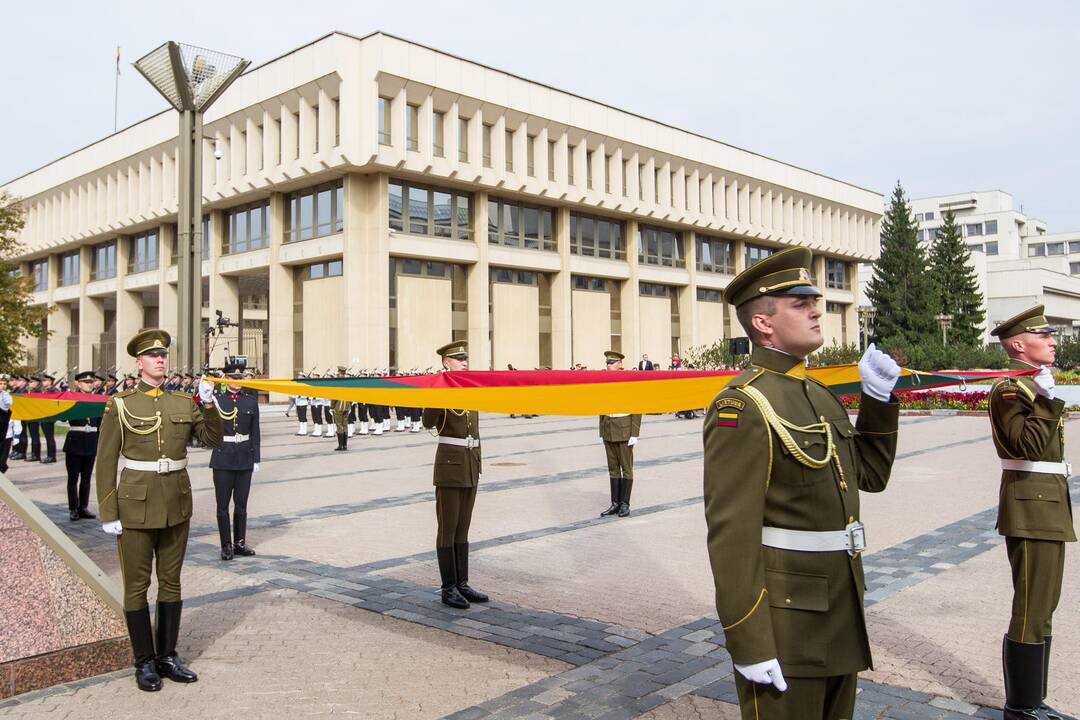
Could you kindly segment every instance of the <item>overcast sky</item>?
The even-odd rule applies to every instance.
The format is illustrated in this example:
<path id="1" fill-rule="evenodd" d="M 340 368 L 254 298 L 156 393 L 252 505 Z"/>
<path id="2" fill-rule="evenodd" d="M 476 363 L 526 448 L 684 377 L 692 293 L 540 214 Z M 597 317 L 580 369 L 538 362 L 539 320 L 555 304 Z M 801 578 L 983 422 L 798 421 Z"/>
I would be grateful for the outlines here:
<path id="1" fill-rule="evenodd" d="M 381 30 L 887 194 L 898 179 L 912 197 L 988 189 L 1008 190 L 1027 214 L 1047 221 L 1049 232 L 1080 229 L 1078 130 L 1080 126 L 1080 3 L 1064 0 L 1027 3 L 994 0 L 812 1 L 760 2 L 705 0 L 696 3 L 623 1 L 463 2 L 226 2 L 206 3 L 37 0 L 8 7 L 0 33 L 0 79 L 6 95 L 0 120 L 0 183 L 13 178 L 112 132 L 115 48 L 121 45 L 122 71 L 119 83 L 119 126 L 124 127 L 164 108 L 166 103 L 129 64 L 167 38 L 231 52 L 261 63 L 336 29 L 359 35 Z"/>

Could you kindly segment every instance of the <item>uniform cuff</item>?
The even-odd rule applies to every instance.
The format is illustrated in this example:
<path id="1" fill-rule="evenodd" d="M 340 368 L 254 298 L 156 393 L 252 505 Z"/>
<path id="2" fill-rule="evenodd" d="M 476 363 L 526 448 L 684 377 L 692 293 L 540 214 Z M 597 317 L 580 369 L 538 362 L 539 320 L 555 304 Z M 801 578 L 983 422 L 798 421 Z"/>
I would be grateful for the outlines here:
<path id="1" fill-rule="evenodd" d="M 860 432 L 864 432 L 872 434 L 885 434 L 897 432 L 898 428 L 900 406 L 894 395 L 890 395 L 890 402 L 883 402 L 863 392 L 860 401 L 860 408 L 856 423 L 856 429 Z"/>

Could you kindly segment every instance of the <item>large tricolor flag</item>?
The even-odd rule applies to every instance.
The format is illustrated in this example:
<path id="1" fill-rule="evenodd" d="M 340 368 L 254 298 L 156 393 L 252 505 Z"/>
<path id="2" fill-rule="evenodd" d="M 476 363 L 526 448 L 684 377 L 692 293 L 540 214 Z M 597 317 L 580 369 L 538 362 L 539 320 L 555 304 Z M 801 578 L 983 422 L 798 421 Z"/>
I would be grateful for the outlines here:
<path id="1" fill-rule="evenodd" d="M 660 413 L 705 407 L 739 371 L 456 371 L 429 375 L 344 378 L 253 379 L 227 381 L 251 389 L 285 395 L 313 397 L 401 407 L 456 408 L 502 413 L 584 416 L 617 413 Z M 59 393 L 35 393 L 13 396 L 13 418 L 21 420 L 63 420 L 102 416 L 107 396 L 67 392 Z M 903 369 L 897 390 L 917 390 L 1034 372 L 1030 371 L 959 371 L 934 373 Z M 809 368 L 807 374 L 840 395 L 860 392 L 860 381 L 856 364 Z M 222 378 L 210 378 L 218 382 L 227 382 Z"/>

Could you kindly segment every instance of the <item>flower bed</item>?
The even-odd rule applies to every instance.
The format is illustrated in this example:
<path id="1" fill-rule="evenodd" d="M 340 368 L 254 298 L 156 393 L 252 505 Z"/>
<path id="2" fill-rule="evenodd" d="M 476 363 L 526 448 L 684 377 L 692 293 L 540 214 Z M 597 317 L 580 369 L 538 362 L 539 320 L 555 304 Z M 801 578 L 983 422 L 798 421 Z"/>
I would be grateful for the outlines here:
<path id="1" fill-rule="evenodd" d="M 989 391 L 975 391 L 965 392 L 933 390 L 923 391 L 902 391 L 895 393 L 902 410 L 940 410 L 944 409 L 988 412 L 988 403 Z M 846 409 L 859 409 L 861 394 L 849 394 L 839 397 Z M 1066 408 L 1069 412 L 1080 410 L 1080 406 L 1073 405 Z"/>

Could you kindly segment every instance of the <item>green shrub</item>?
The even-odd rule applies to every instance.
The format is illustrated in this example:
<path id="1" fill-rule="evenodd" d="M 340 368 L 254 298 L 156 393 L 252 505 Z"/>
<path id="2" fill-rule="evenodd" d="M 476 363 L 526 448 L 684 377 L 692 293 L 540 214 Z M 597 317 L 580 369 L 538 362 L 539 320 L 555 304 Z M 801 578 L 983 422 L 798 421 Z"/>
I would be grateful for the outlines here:
<path id="1" fill-rule="evenodd" d="M 832 345 L 823 347 L 815 353 L 810 355 L 808 364 L 813 367 L 820 366 L 828 366 L 857 363 L 862 356 L 862 352 L 855 343 L 839 344 L 834 340 Z"/>

